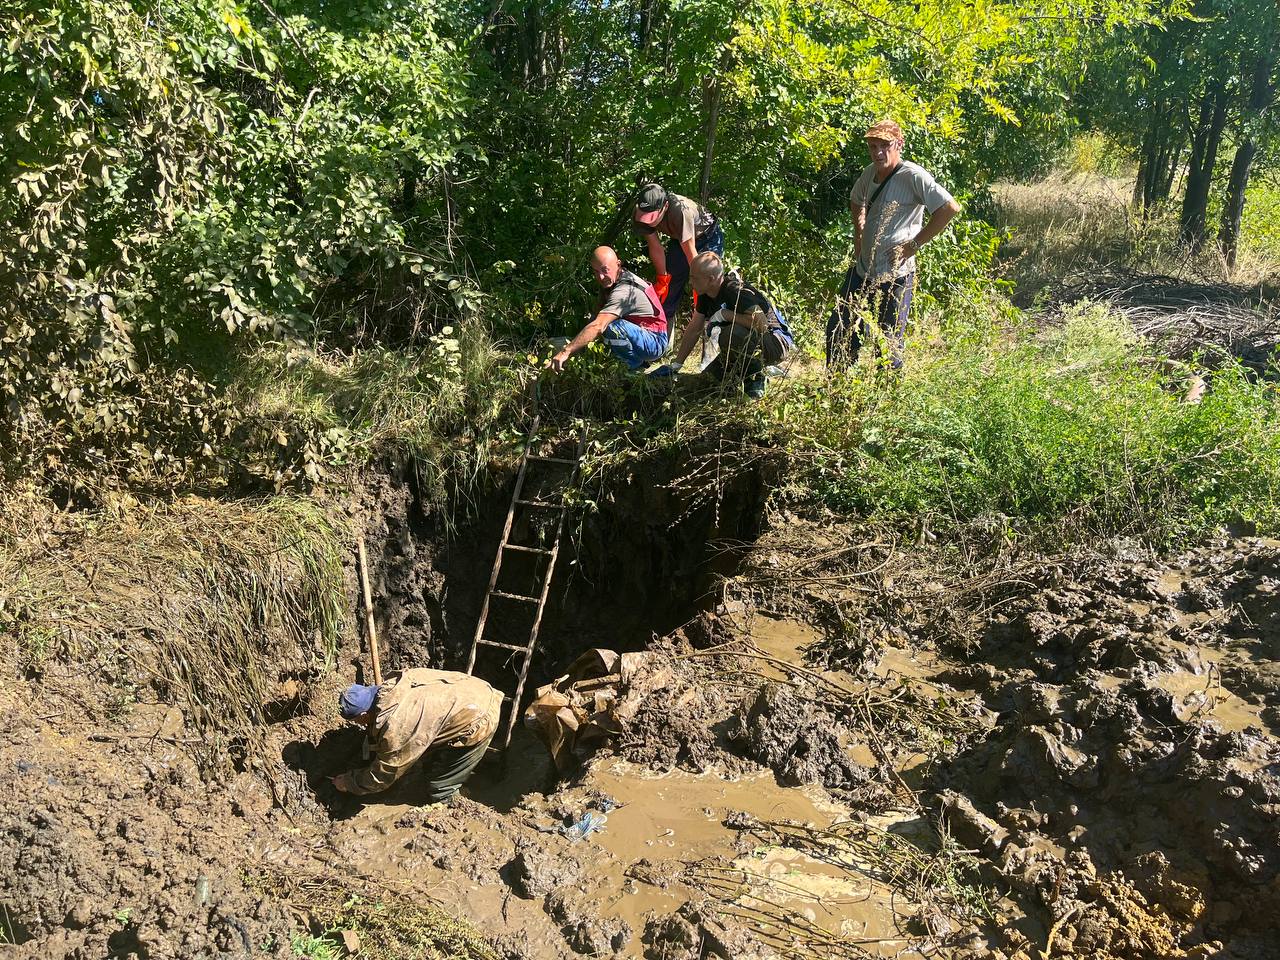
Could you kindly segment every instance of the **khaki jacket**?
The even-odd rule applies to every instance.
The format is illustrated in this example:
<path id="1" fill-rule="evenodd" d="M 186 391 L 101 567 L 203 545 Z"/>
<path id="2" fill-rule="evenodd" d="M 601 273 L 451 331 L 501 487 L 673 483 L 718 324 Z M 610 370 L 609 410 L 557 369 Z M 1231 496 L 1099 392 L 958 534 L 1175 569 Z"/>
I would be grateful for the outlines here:
<path id="1" fill-rule="evenodd" d="M 352 775 L 353 794 L 366 794 L 384 791 L 403 775 L 423 754 L 435 747 L 465 747 L 477 745 L 491 737 L 498 725 L 502 699 L 501 694 L 479 678 L 456 672 L 427 669 L 409 669 L 384 683 L 379 690 L 373 708 L 377 719 L 370 733 L 371 746 L 376 758 L 367 768 L 354 771 Z"/>

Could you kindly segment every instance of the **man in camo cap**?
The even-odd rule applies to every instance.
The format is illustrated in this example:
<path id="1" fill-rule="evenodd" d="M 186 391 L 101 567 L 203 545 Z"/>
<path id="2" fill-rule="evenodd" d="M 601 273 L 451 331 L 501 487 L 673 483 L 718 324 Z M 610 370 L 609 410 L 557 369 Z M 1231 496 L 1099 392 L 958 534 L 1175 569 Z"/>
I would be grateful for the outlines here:
<path id="1" fill-rule="evenodd" d="M 906 325 L 915 282 L 915 256 L 922 247 L 937 236 L 960 211 L 959 203 L 924 168 L 901 158 L 905 140 L 901 127 L 891 119 L 874 123 L 864 135 L 871 163 L 864 169 L 850 192 L 850 210 L 854 220 L 856 257 L 844 280 L 836 307 L 827 322 L 826 353 L 828 367 L 853 363 L 863 342 L 872 332 L 853 318 L 854 309 L 868 308 L 888 341 L 893 369 L 902 367 Z"/>

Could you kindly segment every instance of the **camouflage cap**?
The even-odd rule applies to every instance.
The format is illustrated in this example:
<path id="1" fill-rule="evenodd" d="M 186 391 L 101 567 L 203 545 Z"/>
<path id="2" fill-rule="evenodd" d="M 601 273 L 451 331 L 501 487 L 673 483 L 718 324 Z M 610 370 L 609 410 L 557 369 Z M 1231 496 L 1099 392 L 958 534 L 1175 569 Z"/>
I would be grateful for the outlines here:
<path id="1" fill-rule="evenodd" d="M 888 141 L 901 143 L 905 140 L 902 128 L 893 120 L 885 119 L 876 122 L 870 126 L 864 135 L 864 139 L 880 139 Z"/>

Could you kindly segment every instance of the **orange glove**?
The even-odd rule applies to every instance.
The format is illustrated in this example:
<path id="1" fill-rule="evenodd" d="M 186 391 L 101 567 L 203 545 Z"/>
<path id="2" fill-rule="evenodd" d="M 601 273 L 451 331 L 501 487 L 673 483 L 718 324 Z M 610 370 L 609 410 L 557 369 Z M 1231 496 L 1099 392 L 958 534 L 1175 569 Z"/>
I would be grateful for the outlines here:
<path id="1" fill-rule="evenodd" d="M 698 312 L 698 303 L 699 295 L 695 289 L 692 293 L 692 305 L 694 313 Z"/>
<path id="2" fill-rule="evenodd" d="M 658 274 L 653 285 L 659 300 L 665 302 L 668 295 L 671 281 L 671 274 Z"/>

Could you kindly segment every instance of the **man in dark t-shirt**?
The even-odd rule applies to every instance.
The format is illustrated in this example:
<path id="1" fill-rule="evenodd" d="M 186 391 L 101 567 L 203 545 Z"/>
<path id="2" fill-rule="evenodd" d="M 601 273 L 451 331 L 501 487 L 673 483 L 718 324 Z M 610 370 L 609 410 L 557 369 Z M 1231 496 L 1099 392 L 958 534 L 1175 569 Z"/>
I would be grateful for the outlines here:
<path id="1" fill-rule="evenodd" d="M 697 255 L 692 264 L 690 279 L 699 297 L 691 321 L 684 329 L 674 361 L 653 371 L 653 376 L 669 376 L 678 372 L 705 328 L 710 336 L 718 337 L 720 354 L 706 371 L 722 380 L 742 378 L 744 392 L 755 400 L 763 397 L 766 385 L 764 365 L 780 363 L 795 345 L 783 315 L 767 296 L 756 287 L 737 276 L 727 274 L 722 259 L 714 251 Z"/>
<path id="2" fill-rule="evenodd" d="M 672 335 L 678 309 L 689 274 L 689 265 L 700 252 L 713 251 L 722 254 L 724 249 L 724 235 L 716 219 L 705 207 L 693 200 L 667 191 L 659 184 L 649 184 L 642 189 L 633 212 L 632 229 L 645 237 L 648 252 L 656 273 L 655 286 L 668 319 L 668 337 Z M 665 249 L 659 235 L 670 237 Z"/>
<path id="3" fill-rule="evenodd" d="M 548 361 L 548 366 L 558 373 L 572 355 L 603 335 L 604 342 L 611 352 L 633 372 L 637 372 L 666 353 L 669 341 L 666 318 L 653 286 L 621 266 L 615 250 L 604 245 L 593 252 L 591 263 L 593 275 L 603 291 L 595 317 L 580 331 L 574 339 Z"/>

